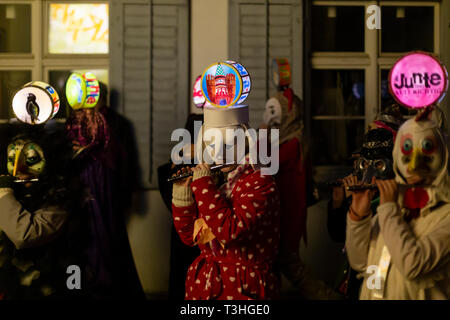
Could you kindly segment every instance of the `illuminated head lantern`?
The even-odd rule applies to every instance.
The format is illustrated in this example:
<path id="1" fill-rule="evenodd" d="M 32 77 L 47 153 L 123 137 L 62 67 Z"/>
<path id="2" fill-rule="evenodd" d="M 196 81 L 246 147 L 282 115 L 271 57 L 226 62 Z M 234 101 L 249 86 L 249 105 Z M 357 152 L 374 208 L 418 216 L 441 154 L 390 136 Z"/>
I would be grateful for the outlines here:
<path id="1" fill-rule="evenodd" d="M 389 76 L 389 90 L 397 102 L 406 107 L 416 109 L 432 105 L 441 101 L 445 95 L 448 85 L 448 76 L 446 68 L 433 55 L 423 52 L 411 52 L 400 58 L 394 65 L 390 71 Z"/>
<path id="2" fill-rule="evenodd" d="M 202 92 L 201 83 L 202 76 L 200 74 L 196 79 L 194 84 L 193 91 L 193 102 L 194 104 L 197 108 L 210 107 L 211 105 L 206 99 Z"/>
<path id="3" fill-rule="evenodd" d="M 233 61 L 227 61 L 214 64 L 207 68 L 202 75 L 201 84 L 202 93 L 206 100 L 213 106 L 223 108 L 242 104 L 247 98 L 251 88 L 251 83 L 250 76 L 246 69 L 241 65 Z"/>
<path id="4" fill-rule="evenodd" d="M 197 144 L 197 158 L 200 158 L 207 162 L 214 162 L 219 164 L 232 162 L 236 163 L 242 160 L 242 149 L 238 149 L 240 144 L 232 133 L 239 131 L 247 135 L 248 124 L 249 120 L 249 112 L 248 105 L 241 105 L 247 98 L 251 88 L 251 83 L 250 76 L 246 69 L 241 65 L 233 61 L 227 61 L 214 64 L 207 68 L 202 75 L 200 82 L 201 86 L 201 92 L 206 101 L 209 105 L 204 107 L 204 123 L 199 134 Z M 234 150 L 234 159 L 227 158 L 227 150 Z"/>
<path id="5" fill-rule="evenodd" d="M 278 90 L 282 91 L 290 86 L 291 82 L 291 70 L 290 65 L 288 59 L 284 58 L 277 58 L 272 60 L 272 79 L 273 83 Z"/>
<path id="6" fill-rule="evenodd" d="M 288 104 L 287 99 L 290 99 L 286 96 L 286 102 L 283 94 L 289 87 L 291 83 L 291 71 L 288 59 L 284 58 L 278 58 L 272 60 L 272 81 L 277 90 L 276 96 L 272 97 L 266 102 L 265 111 L 263 115 L 263 120 L 265 124 L 269 127 L 275 128 L 279 128 L 281 124 L 282 120 L 283 113 L 287 114 L 286 109 L 284 113 L 283 111 L 282 104 Z M 290 112 L 292 104 L 288 108 Z M 291 98 L 289 102 L 292 103 L 292 99 Z"/>
<path id="7" fill-rule="evenodd" d="M 35 125 L 43 124 L 55 116 L 59 110 L 60 104 L 58 93 L 49 84 L 39 81 L 33 81 L 26 84 L 20 89 L 16 93 L 13 98 L 12 103 L 13 111 L 18 120 L 25 123 Z"/>
<path id="8" fill-rule="evenodd" d="M 98 102 L 100 97 L 100 90 L 99 83 L 95 75 L 91 72 L 87 72 L 82 75 L 76 73 L 72 73 L 69 77 L 66 83 L 66 97 L 68 102 L 72 109 L 76 110 L 84 108 L 94 108 Z"/>

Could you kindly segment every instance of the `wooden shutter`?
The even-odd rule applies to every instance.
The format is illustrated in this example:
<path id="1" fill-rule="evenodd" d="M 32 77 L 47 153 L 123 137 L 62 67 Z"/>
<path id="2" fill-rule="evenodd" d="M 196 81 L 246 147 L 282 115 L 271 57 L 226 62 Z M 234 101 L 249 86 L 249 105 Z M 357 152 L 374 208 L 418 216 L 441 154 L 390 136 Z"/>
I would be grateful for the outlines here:
<path id="1" fill-rule="evenodd" d="M 302 97 L 302 41 L 302 0 L 232 0 L 230 4 L 229 37 L 229 44 L 230 58 L 241 62 L 249 71 L 252 81 L 252 90 L 247 101 L 250 107 L 250 121 L 253 128 L 261 123 L 266 100 L 276 91 L 272 83 L 271 66 L 272 58 L 288 58 L 291 65 L 293 76 L 292 88 L 296 94 Z"/>
<path id="2" fill-rule="evenodd" d="M 111 89 L 118 93 L 117 105 L 120 112 L 133 123 L 135 130 L 143 187 L 157 187 L 157 167 L 168 160 L 170 156 L 171 146 L 170 137 L 172 130 L 183 126 L 187 116 L 189 79 L 188 70 L 188 20 L 188 0 L 140 0 L 112 1 L 110 19 L 110 57 Z"/>

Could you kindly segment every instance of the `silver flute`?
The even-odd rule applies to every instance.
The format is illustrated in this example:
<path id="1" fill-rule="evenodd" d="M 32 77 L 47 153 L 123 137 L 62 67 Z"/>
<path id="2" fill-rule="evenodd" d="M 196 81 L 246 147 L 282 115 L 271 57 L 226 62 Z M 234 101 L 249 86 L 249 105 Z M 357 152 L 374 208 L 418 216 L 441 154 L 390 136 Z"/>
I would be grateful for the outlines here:
<path id="1" fill-rule="evenodd" d="M 39 180 L 38 178 L 34 178 L 32 179 L 16 179 L 12 181 L 15 183 L 23 183 L 34 182 L 38 182 Z"/>
<path id="2" fill-rule="evenodd" d="M 375 184 L 364 184 L 360 185 L 354 185 L 346 187 L 346 190 L 349 191 L 361 191 L 369 189 L 372 190 L 377 190 L 378 188 L 379 187 Z M 427 187 L 427 185 L 419 184 L 399 184 L 399 188 L 403 188 L 407 189 L 408 188 L 422 188 Z"/>
<path id="3" fill-rule="evenodd" d="M 174 176 L 167 179 L 167 182 L 174 182 L 193 176 L 193 172 L 191 171 L 189 172 L 183 173 L 179 175 Z M 217 171 L 223 168 L 228 167 L 234 165 L 234 163 L 230 163 L 226 164 L 222 164 L 213 166 L 210 167 L 211 172 Z"/>

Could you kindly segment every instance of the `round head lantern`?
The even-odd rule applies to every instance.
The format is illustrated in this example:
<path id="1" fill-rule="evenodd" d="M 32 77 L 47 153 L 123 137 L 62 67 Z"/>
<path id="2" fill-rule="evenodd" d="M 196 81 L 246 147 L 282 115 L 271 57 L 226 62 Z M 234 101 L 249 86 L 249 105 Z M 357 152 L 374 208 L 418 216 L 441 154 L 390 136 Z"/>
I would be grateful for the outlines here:
<path id="1" fill-rule="evenodd" d="M 202 93 L 206 100 L 214 107 L 226 108 L 232 106 L 242 104 L 247 98 L 251 88 L 251 83 L 250 76 L 246 69 L 241 65 L 233 61 L 227 61 L 214 64 L 210 66 L 203 72 L 201 80 L 201 87 Z"/>
<path id="2" fill-rule="evenodd" d="M 91 72 L 87 72 L 82 75 L 76 73 L 72 73 L 69 77 L 66 83 L 66 97 L 68 102 L 72 109 L 76 110 L 84 108 L 94 108 L 97 104 L 99 100 L 100 96 L 100 88 L 99 83 L 95 75 Z"/>
<path id="3" fill-rule="evenodd" d="M 423 52 L 411 52 L 400 58 L 394 65 L 390 71 L 389 76 L 389 91 L 398 103 L 409 108 L 421 108 L 432 105 L 441 101 L 445 94 L 448 84 L 448 75 L 445 68 L 433 55 Z"/>
<path id="4" fill-rule="evenodd" d="M 231 162 L 236 163 L 243 161 L 248 144 L 248 134 L 249 110 L 247 105 L 241 105 L 248 97 L 251 87 L 251 82 L 249 72 L 240 64 L 233 61 L 226 61 L 211 65 L 203 72 L 200 82 L 200 86 L 202 95 L 206 101 L 204 111 L 204 123 L 198 137 L 196 154 L 198 158 L 205 160 L 210 163 L 214 162 L 218 164 L 229 163 Z"/>
<path id="5" fill-rule="evenodd" d="M 39 81 L 33 81 L 26 84 L 20 89 L 16 93 L 13 98 L 12 105 L 13 111 L 19 121 L 29 124 L 36 125 L 42 124 L 54 117 L 59 110 L 60 104 L 59 95 L 53 87 L 46 83 Z"/>

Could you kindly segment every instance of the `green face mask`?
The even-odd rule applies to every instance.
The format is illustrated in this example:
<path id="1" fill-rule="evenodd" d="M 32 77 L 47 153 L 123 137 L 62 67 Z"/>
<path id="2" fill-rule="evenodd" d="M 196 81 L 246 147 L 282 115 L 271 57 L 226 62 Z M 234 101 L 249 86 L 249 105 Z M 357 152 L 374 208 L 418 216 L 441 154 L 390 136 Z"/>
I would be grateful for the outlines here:
<path id="1" fill-rule="evenodd" d="M 29 140 L 17 139 L 7 147 L 7 168 L 9 175 L 17 177 L 27 179 L 35 178 L 41 175 L 45 171 L 46 162 L 42 148 L 37 144 Z"/>

